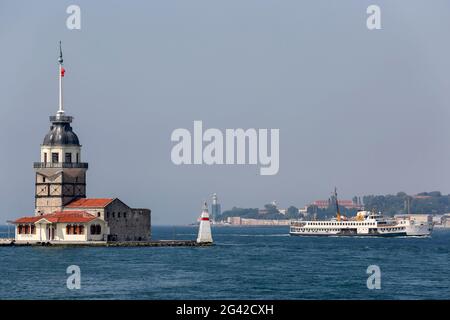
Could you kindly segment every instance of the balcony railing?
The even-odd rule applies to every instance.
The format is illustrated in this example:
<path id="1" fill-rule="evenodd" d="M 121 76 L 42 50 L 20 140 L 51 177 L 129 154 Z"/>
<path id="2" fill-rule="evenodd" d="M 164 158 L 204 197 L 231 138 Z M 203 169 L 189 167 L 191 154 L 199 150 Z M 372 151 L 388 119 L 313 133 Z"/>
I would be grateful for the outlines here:
<path id="1" fill-rule="evenodd" d="M 50 116 L 50 121 L 54 123 L 60 122 L 63 123 L 68 123 L 72 122 L 73 118 L 74 117 L 68 116 L 58 115 L 56 116 Z"/>
<path id="2" fill-rule="evenodd" d="M 88 163 L 65 163 L 57 162 L 59 163 L 43 162 L 36 162 L 34 163 L 34 167 L 35 169 L 46 168 L 77 168 L 88 169 Z"/>

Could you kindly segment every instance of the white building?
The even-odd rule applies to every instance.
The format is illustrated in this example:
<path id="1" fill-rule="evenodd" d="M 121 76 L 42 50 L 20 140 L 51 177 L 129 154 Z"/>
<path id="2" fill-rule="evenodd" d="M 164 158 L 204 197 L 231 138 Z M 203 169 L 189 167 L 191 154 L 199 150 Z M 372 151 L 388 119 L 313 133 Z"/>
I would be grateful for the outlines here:
<path id="1" fill-rule="evenodd" d="M 28 217 L 24 217 L 16 220 L 16 235 L 15 240 L 18 242 L 46 242 L 55 241 L 74 242 L 101 241 L 105 240 L 108 233 L 107 223 L 102 219 L 83 211 L 67 211 L 63 212 L 57 212 L 40 216 Z"/>

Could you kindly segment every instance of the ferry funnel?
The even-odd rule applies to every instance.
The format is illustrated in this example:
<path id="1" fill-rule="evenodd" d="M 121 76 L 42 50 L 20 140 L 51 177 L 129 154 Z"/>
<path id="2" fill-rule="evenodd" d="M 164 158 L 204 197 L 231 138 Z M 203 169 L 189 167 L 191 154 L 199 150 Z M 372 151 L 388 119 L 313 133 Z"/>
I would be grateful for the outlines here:
<path id="1" fill-rule="evenodd" d="M 205 200 L 203 207 L 200 219 L 199 231 L 198 234 L 197 243 L 212 243 L 213 241 L 211 231 L 211 226 L 209 216 L 208 207 L 206 202 Z"/>

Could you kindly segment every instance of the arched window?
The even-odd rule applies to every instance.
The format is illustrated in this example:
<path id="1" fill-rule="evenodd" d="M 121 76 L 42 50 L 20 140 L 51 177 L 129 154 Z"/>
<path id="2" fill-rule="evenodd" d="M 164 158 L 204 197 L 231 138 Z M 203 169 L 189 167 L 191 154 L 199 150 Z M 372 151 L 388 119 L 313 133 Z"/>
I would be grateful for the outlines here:
<path id="1" fill-rule="evenodd" d="M 25 225 L 25 232 L 23 233 L 28 234 L 29 234 L 29 226 L 27 225 Z"/>
<path id="2" fill-rule="evenodd" d="M 31 225 L 31 234 L 36 234 L 36 230 L 35 225 Z"/>
<path id="3" fill-rule="evenodd" d="M 18 228 L 18 233 L 21 234 L 22 234 L 23 230 L 23 226 L 21 225 L 19 225 Z"/>
<path id="4" fill-rule="evenodd" d="M 84 226 L 82 225 L 79 226 L 79 231 L 80 233 L 78 234 L 84 234 Z"/>
<path id="5" fill-rule="evenodd" d="M 95 234 L 96 229 L 95 226 L 96 225 L 91 225 L 90 228 L 90 232 L 91 234 Z"/>
<path id="6" fill-rule="evenodd" d="M 96 234 L 100 235 L 101 233 L 101 226 L 100 225 L 96 225 Z"/>
<path id="7" fill-rule="evenodd" d="M 70 225 L 66 225 L 66 234 L 70 234 Z"/>

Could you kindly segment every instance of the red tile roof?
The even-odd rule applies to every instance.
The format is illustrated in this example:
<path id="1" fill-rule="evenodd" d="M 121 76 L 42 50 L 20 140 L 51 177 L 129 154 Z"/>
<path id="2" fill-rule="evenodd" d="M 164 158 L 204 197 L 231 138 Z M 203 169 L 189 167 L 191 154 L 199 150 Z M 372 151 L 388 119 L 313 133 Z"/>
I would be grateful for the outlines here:
<path id="1" fill-rule="evenodd" d="M 84 223 L 89 222 L 97 218 L 95 216 L 84 211 L 66 211 L 64 212 L 55 212 L 51 214 L 41 215 L 42 216 L 24 217 L 20 218 L 14 221 L 15 224 L 22 223 L 35 223 L 41 219 L 45 219 L 53 223 Z"/>
<path id="2" fill-rule="evenodd" d="M 73 201 L 64 207 L 69 208 L 101 208 L 105 207 L 115 199 L 109 198 L 81 198 L 83 199 L 78 199 Z"/>
<path id="3" fill-rule="evenodd" d="M 12 222 L 15 223 L 34 223 L 38 220 L 41 219 L 41 216 L 34 216 L 30 217 L 22 217 Z"/>

